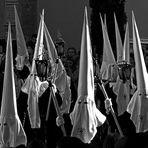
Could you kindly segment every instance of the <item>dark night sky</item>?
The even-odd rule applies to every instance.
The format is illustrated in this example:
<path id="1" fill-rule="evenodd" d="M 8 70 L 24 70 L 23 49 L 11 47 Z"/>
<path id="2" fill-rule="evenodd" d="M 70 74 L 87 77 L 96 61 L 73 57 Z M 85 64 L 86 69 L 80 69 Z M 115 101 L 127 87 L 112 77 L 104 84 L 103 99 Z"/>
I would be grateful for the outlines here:
<path id="1" fill-rule="evenodd" d="M 128 19 L 128 21 L 130 25 L 130 37 L 131 35 L 131 30 L 132 32 L 131 23 L 131 19 L 132 11 L 134 12 L 136 21 L 137 23 L 138 28 L 140 37 L 143 38 L 147 38 L 148 40 L 148 0 L 125 0 L 127 1 L 126 4 L 126 8 Z"/>
<path id="2" fill-rule="evenodd" d="M 87 0 L 39 0 L 39 12 L 41 12 L 44 7 L 45 13 L 45 21 L 47 25 L 49 31 L 53 40 L 55 40 L 57 35 L 57 30 L 59 30 L 63 37 L 63 38 L 66 42 L 66 49 L 70 46 L 72 46 L 77 47 L 75 48 L 79 50 L 81 41 L 82 26 L 83 22 L 84 9 L 85 5 L 89 5 L 88 4 Z"/>
<path id="3" fill-rule="evenodd" d="M 57 31 L 59 29 L 63 37 L 66 42 L 66 48 L 70 46 L 73 46 L 80 50 L 81 37 L 83 20 L 84 10 L 85 5 L 89 6 L 88 5 L 88 0 L 39 0 L 39 13 L 44 7 L 45 11 L 45 21 L 47 25 L 52 38 L 54 40 L 56 39 Z M 141 38 L 145 38 L 148 37 L 148 25 L 147 21 L 148 19 L 147 14 L 148 16 L 148 11 L 147 7 L 148 5 L 148 1 L 146 0 L 126 0 L 126 10 L 128 18 L 130 32 L 130 36 L 132 35 L 131 32 L 132 28 L 131 27 L 131 13 L 132 9 L 134 11 L 138 27 L 140 36 Z"/>

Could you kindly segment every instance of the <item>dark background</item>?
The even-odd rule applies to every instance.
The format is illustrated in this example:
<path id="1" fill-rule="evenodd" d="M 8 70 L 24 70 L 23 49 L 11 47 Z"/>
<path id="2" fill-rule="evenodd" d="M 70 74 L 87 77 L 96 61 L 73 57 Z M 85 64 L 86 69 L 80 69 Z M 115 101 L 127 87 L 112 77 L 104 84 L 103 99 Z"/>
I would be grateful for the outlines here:
<path id="1" fill-rule="evenodd" d="M 66 48 L 70 46 L 76 47 L 78 51 L 80 49 L 81 37 L 83 18 L 85 4 L 87 6 L 90 13 L 90 9 L 88 5 L 88 0 L 39 0 L 39 11 L 40 13 L 44 7 L 45 11 L 45 21 L 47 25 L 53 40 L 55 40 L 57 35 L 57 31 L 58 29 L 61 33 L 63 37 L 66 42 Z M 131 20 L 131 16 L 132 10 L 134 11 L 139 31 L 140 37 L 143 38 L 147 38 L 148 36 L 148 19 L 147 14 L 148 16 L 148 11 L 147 7 L 148 5 L 148 1 L 146 0 L 127 0 L 125 5 L 130 29 L 130 38 L 132 35 Z"/>
<path id="2" fill-rule="evenodd" d="M 45 21 L 48 27 L 50 33 L 53 40 L 55 40 L 57 36 L 57 31 L 59 30 L 62 35 L 63 38 L 66 42 L 66 48 L 70 46 L 74 46 L 78 50 L 80 49 L 81 37 L 83 20 L 84 10 L 85 5 L 88 6 L 88 0 L 41 0 L 41 1 L 39 0 L 39 12 L 41 12 L 44 7 L 45 13 Z"/>

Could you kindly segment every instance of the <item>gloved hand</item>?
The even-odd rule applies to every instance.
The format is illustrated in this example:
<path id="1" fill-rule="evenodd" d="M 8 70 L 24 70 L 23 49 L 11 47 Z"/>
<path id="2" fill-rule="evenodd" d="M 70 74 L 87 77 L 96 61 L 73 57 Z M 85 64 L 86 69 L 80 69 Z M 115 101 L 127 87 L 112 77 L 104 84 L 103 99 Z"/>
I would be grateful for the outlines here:
<path id="1" fill-rule="evenodd" d="M 57 116 L 56 120 L 56 124 L 58 127 L 64 124 L 65 122 L 63 117 L 61 116 Z"/>

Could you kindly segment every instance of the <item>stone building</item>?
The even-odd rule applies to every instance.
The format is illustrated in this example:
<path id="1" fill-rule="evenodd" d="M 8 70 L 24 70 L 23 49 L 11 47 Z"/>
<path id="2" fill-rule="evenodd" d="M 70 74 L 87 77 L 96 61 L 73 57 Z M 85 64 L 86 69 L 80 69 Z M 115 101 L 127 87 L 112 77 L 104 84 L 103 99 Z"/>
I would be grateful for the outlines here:
<path id="1" fill-rule="evenodd" d="M 12 38 L 15 39 L 15 27 L 14 10 L 14 5 L 16 5 L 17 10 L 19 17 L 21 25 L 26 41 L 30 39 L 33 34 L 37 33 L 39 13 L 38 15 L 38 0 L 0 0 L 0 39 L 6 39 L 7 33 L 8 22 L 10 21 L 11 22 L 12 34 Z"/>

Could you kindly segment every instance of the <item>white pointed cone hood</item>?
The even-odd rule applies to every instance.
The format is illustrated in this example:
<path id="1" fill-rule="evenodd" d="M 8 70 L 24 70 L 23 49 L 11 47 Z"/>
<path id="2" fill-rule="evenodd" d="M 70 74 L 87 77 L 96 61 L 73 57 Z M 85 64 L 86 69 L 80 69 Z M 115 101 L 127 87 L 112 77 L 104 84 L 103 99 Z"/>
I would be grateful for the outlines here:
<path id="1" fill-rule="evenodd" d="M 12 49 L 12 45 L 11 32 L 10 26 L 9 24 L 8 32 L 7 47 L 6 58 L 4 78 L 3 93 L 2 100 L 1 115 L 6 116 L 8 116 L 13 115 L 13 116 L 17 114 L 16 107 L 16 101 L 14 99 L 16 98 L 15 85 L 14 80 L 13 63 Z M 8 98 L 13 98 L 11 99 Z"/>
<path id="2" fill-rule="evenodd" d="M 14 78 L 13 63 L 12 44 L 11 33 L 10 22 L 9 24 L 8 31 L 8 35 L 6 52 L 5 71 L 4 76 L 3 91 L 1 107 L 0 124 L 0 140 L 2 145 L 5 145 L 11 147 L 15 147 L 21 144 L 25 144 L 26 146 L 26 136 L 20 121 L 18 116 L 17 109 L 16 98 L 15 85 Z"/>
<path id="3" fill-rule="evenodd" d="M 65 112 L 69 112 L 71 98 L 70 81 L 71 80 L 67 74 L 66 75 L 66 71 L 60 58 L 59 60 L 58 57 L 57 51 L 54 44 L 47 27 L 45 23 L 44 22 L 44 27 L 45 39 L 48 51 L 49 59 L 50 59 L 50 63 L 52 68 L 50 69 L 52 69 L 51 74 L 53 77 L 52 81 L 53 81 L 60 92 L 60 94 L 63 100 L 62 103 L 61 107 L 61 111 L 65 113 Z M 58 58 L 58 64 L 56 61 Z"/>
<path id="4" fill-rule="evenodd" d="M 114 16 L 115 28 L 116 41 L 116 45 L 117 57 L 117 62 L 118 62 L 122 60 L 123 52 L 123 47 L 121 38 L 119 29 L 117 21 L 115 14 L 114 12 Z"/>
<path id="5" fill-rule="evenodd" d="M 42 51 L 40 47 L 43 45 L 43 32 L 44 28 L 43 30 L 44 24 L 44 9 L 42 12 L 42 17 L 41 15 L 40 22 L 38 32 L 36 41 L 34 54 L 33 59 L 32 65 L 31 74 L 36 74 L 36 72 L 35 59 L 38 58 L 39 54 L 42 54 Z"/>
<path id="6" fill-rule="evenodd" d="M 28 112 L 31 125 L 31 128 L 40 128 L 41 122 L 39 112 L 38 101 L 40 89 L 40 86 L 44 83 L 41 83 L 39 79 L 35 74 L 37 74 L 36 67 L 36 65 L 35 60 L 39 58 L 41 60 L 43 59 L 39 57 L 43 56 L 42 55 L 43 49 L 43 44 L 44 26 L 44 10 L 43 8 L 42 14 L 40 18 L 40 22 L 38 32 L 35 48 L 33 59 L 31 72 L 27 79 L 26 80 L 22 88 L 23 91 L 28 94 Z M 45 86 L 46 88 L 42 90 L 44 91 L 47 87 Z M 37 95 L 34 95 L 35 94 Z"/>
<path id="7" fill-rule="evenodd" d="M 17 69 L 21 70 L 23 67 L 25 63 L 25 59 L 28 58 L 29 58 L 29 57 L 26 44 L 25 40 L 21 26 L 18 15 L 17 11 L 15 6 L 14 5 L 15 17 L 15 22 L 16 36 L 17 46 L 17 50 L 16 65 Z"/>
<path id="8" fill-rule="evenodd" d="M 125 62 L 130 63 L 130 59 L 129 48 L 129 33 L 128 24 L 127 22 L 125 35 L 124 42 L 124 46 L 122 52 L 122 60 L 121 58 L 119 62 L 122 61 L 127 61 Z M 117 95 L 118 95 L 118 92 L 120 87 L 121 81 L 120 83 L 120 79 L 118 76 L 117 81 L 114 87 L 113 88 L 114 93 Z"/>
<path id="9" fill-rule="evenodd" d="M 135 19 L 134 15 L 132 12 L 132 17 L 133 33 L 133 46 L 135 61 L 136 70 L 137 84 L 138 89 L 143 91 L 148 90 L 148 86 L 147 79 L 148 81 L 148 76 L 145 63 L 143 54 L 142 49 L 142 48 L 139 35 Z"/>
<path id="10" fill-rule="evenodd" d="M 118 77 L 117 81 L 113 88 L 114 93 L 117 95 L 116 101 L 117 103 L 118 116 L 122 115 L 126 110 L 130 99 L 130 92 L 129 83 L 127 80 L 126 83 L 123 83 L 123 81 L 121 81 L 119 77 Z M 124 41 L 124 45 L 122 53 L 123 53 L 122 56 L 122 57 L 119 61 L 119 62 L 122 61 L 126 61 L 127 63 L 131 62 L 129 60 L 129 38 L 128 23 L 126 26 L 125 38 Z"/>
<path id="11" fill-rule="evenodd" d="M 16 29 L 16 33 L 17 47 L 17 51 L 18 55 L 23 56 L 24 55 L 28 55 L 28 53 L 27 49 L 26 44 L 23 33 L 19 19 L 17 11 L 16 6 L 14 6 L 15 14 L 15 19 Z"/>
<path id="12" fill-rule="evenodd" d="M 54 79 L 53 77 L 54 81 L 63 73 L 63 69 L 65 72 L 65 69 L 61 60 L 62 59 L 59 59 L 57 51 L 54 43 L 51 37 L 47 27 L 45 23 L 44 24 L 44 30 L 46 43 L 47 47 L 50 60 L 51 66 L 52 66 L 52 70 L 51 75 L 55 76 L 54 77 Z M 58 65 L 56 62 L 57 58 L 58 60 Z M 56 82 L 52 82 L 54 83 Z"/>
<path id="13" fill-rule="evenodd" d="M 44 24 L 44 31 L 46 43 L 48 51 L 48 54 L 49 56 L 52 69 L 51 74 L 52 75 L 54 76 L 54 80 L 57 76 L 58 72 L 55 70 L 61 69 L 60 70 L 61 72 L 63 68 L 61 64 L 60 59 L 59 60 L 59 64 L 56 64 L 56 60 L 58 59 L 58 56 L 56 48 L 54 43 L 51 37 L 47 27 L 45 23 Z M 58 65 L 58 69 L 57 68 Z"/>
<path id="14" fill-rule="evenodd" d="M 107 23 L 106 14 L 104 14 L 104 25 L 106 29 L 107 32 Z"/>
<path id="15" fill-rule="evenodd" d="M 110 80 L 108 79 L 111 78 L 110 64 L 111 65 L 116 64 L 116 63 L 112 49 L 109 39 L 106 28 L 103 23 L 103 21 L 101 15 L 100 16 L 101 21 L 103 36 L 103 43 L 104 41 L 103 46 L 103 57 L 102 64 L 100 70 L 102 77 L 102 79 L 106 80 Z"/>
<path id="16" fill-rule="evenodd" d="M 39 49 L 38 53 L 39 59 L 43 60 L 42 59 L 43 55 L 41 54 L 43 54 L 43 50 L 44 44 L 43 45 L 44 31 L 44 9 L 42 10 L 41 21 L 41 31 L 39 45 Z"/>
<path id="17" fill-rule="evenodd" d="M 125 36 L 124 40 L 123 53 L 123 58 L 122 56 L 123 59 L 121 60 L 126 61 L 129 63 L 130 63 L 130 58 L 129 45 L 129 27 L 127 22 L 126 27 Z"/>
<path id="18" fill-rule="evenodd" d="M 135 61 L 136 75 L 137 85 L 137 89 L 130 101 L 128 105 L 127 110 L 131 115 L 131 118 L 133 122 L 134 123 L 136 128 L 136 132 L 143 132 L 148 130 L 148 84 L 147 79 L 148 81 L 148 76 L 145 63 L 143 54 L 141 44 L 139 35 L 138 30 L 135 19 L 134 14 L 135 13 L 132 13 L 132 17 L 133 33 L 133 46 Z"/>
<path id="19" fill-rule="evenodd" d="M 87 15 L 87 9 L 85 6 L 85 12 L 83 26 L 82 34 L 81 47 L 80 59 L 79 72 L 78 91 L 78 98 L 75 104 L 73 112 L 70 115 L 73 126 L 72 133 L 71 131 L 71 136 L 72 136 L 76 137 L 80 139 L 85 143 L 90 143 L 97 131 L 97 127 L 103 124 L 106 119 L 106 118 L 96 107 L 94 99 L 94 76 L 93 69 L 92 50 L 90 38 L 88 22 Z"/>
<path id="20" fill-rule="evenodd" d="M 88 24 L 87 15 L 87 10 L 85 7 L 85 14 L 83 28 L 82 40 L 81 47 L 82 51 L 81 49 L 80 61 L 79 74 L 78 91 L 78 96 L 89 96 L 90 98 L 94 98 L 94 84 L 93 73 L 93 69 L 92 52 L 90 40 Z"/>

